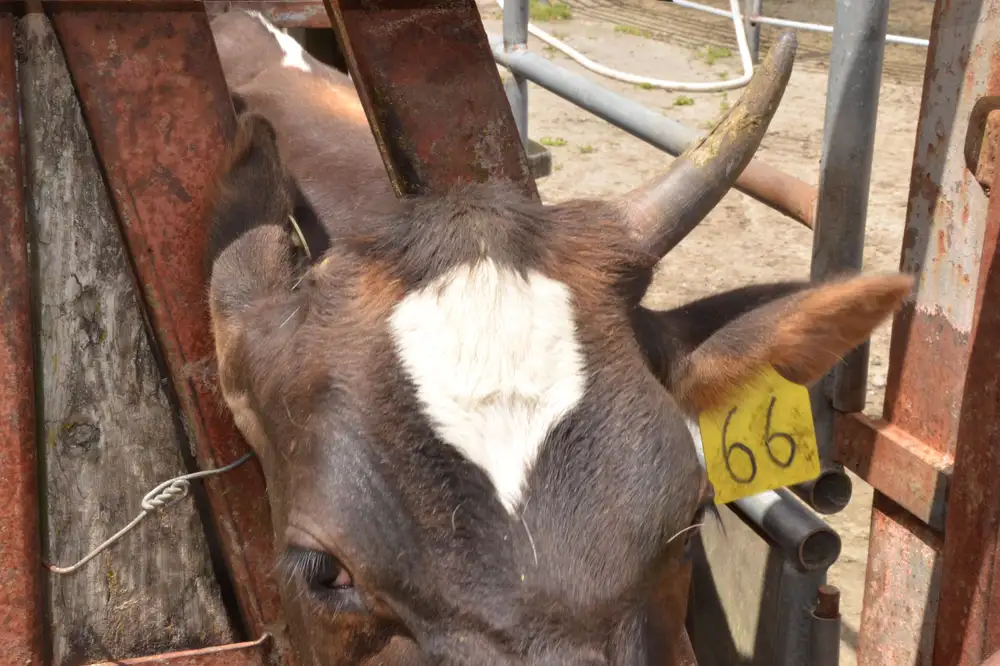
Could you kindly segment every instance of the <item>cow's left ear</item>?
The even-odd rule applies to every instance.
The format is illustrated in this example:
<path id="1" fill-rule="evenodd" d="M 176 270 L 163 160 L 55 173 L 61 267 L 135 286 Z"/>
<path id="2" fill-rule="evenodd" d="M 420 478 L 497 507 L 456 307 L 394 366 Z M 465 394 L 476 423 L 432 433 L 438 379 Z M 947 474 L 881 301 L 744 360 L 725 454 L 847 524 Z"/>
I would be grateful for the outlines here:
<path id="1" fill-rule="evenodd" d="M 769 366 L 791 381 L 805 385 L 818 381 L 845 354 L 867 339 L 879 324 L 896 311 L 913 286 L 913 278 L 898 274 L 855 277 L 819 285 L 796 284 L 770 285 L 731 292 L 672 311 L 637 315 L 641 322 L 639 338 L 658 377 L 687 411 L 695 413 L 716 408 Z M 657 333 L 653 322 L 659 322 L 663 327 Z"/>

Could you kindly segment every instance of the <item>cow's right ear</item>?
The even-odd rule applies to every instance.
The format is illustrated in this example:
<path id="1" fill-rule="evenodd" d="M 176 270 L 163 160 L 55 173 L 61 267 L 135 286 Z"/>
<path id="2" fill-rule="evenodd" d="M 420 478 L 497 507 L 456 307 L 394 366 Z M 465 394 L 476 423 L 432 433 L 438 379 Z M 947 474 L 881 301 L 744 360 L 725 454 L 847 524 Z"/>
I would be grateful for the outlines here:
<path id="1" fill-rule="evenodd" d="M 875 328 L 898 309 L 912 288 L 913 280 L 910 276 L 895 274 L 847 278 L 826 284 L 784 283 L 734 291 L 717 297 L 717 305 L 727 304 L 728 308 L 709 309 L 702 303 L 663 313 L 653 313 L 643 328 L 640 343 L 659 354 L 651 356 L 652 366 L 666 387 L 688 412 L 695 413 L 716 408 L 744 387 L 769 366 L 791 381 L 805 386 L 819 380 L 847 353 L 869 338 Z M 655 320 L 663 326 L 658 348 L 648 341 L 657 339 L 649 324 Z"/>
<path id="2" fill-rule="evenodd" d="M 294 209 L 293 184 L 281 162 L 274 128 L 260 116 L 248 112 L 239 118 L 236 134 L 222 164 L 216 186 L 209 202 L 209 229 L 206 259 L 209 265 L 209 300 L 212 325 L 221 374 L 240 351 L 243 337 L 259 304 L 266 303 L 279 308 L 292 299 L 294 249 L 286 231 L 288 219 Z"/>

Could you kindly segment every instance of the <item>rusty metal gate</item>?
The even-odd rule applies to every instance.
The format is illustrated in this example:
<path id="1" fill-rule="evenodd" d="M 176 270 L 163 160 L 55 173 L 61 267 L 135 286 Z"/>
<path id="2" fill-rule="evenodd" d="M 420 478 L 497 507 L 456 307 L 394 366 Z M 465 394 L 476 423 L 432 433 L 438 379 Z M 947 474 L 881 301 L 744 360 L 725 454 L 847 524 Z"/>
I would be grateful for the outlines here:
<path id="1" fill-rule="evenodd" d="M 477 142 L 487 121 L 500 129 L 489 136 L 489 157 L 510 178 L 536 193 L 525 149 L 528 79 L 676 156 L 698 137 L 694 132 L 525 51 L 527 3 L 507 1 L 503 37 L 486 36 L 472 0 L 389 2 L 385 0 L 61 2 L 0 2 L 0 327 L 0 619 L 0 661 L 14 665 L 51 663 L 59 644 L 50 618 L 52 594 L 67 594 L 42 568 L 43 525 L 46 556 L 61 561 L 88 547 L 58 541 L 51 529 L 61 498 L 43 496 L 52 451 L 88 451 L 96 425 L 76 415 L 53 431 L 47 419 L 61 407 L 35 388 L 59 373 L 61 361 L 40 355 L 38 285 L 46 219 L 82 211 L 53 204 L 51 176 L 63 143 L 76 146 L 89 179 L 63 185 L 105 223 L 105 239 L 124 248 L 118 277 L 135 283 L 136 327 L 150 329 L 149 357 L 170 385 L 164 401 L 183 421 L 169 445 L 193 451 L 171 463 L 187 469 L 220 468 L 247 452 L 209 383 L 191 371 L 211 356 L 201 263 L 206 186 L 232 125 L 232 111 L 208 26 L 209 15 L 236 6 L 259 10 L 283 27 L 335 27 L 397 192 L 441 191 L 478 168 Z M 812 395 L 824 466 L 820 479 L 791 490 L 820 513 L 837 512 L 851 499 L 847 466 L 876 488 L 859 656 L 860 665 L 974 666 L 1000 647 L 1000 576 L 995 577 L 1000 526 L 1000 362 L 997 357 L 1000 309 L 992 262 L 1000 229 L 1000 195 L 994 197 L 1000 136 L 1000 0 L 937 0 L 929 50 L 900 266 L 920 277 L 916 296 L 894 322 L 890 370 L 883 419 L 864 417 L 867 347 L 849 356 Z M 753 624 L 761 646 L 752 663 L 823 664 L 836 644 L 838 624 L 834 591 L 820 589 L 840 547 L 835 534 L 784 490 L 763 504 L 750 498 L 723 512 L 731 538 L 747 544 L 743 576 L 766 581 L 768 594 L 751 600 L 736 581 L 718 584 L 728 548 L 705 539 L 692 576 L 688 628 L 701 666 L 725 662 L 709 646 L 722 618 L 733 633 Z M 819 188 L 754 159 L 736 187 L 814 230 L 813 278 L 860 269 L 888 0 L 838 1 Z M 136 644 L 124 664 L 293 664 L 272 569 L 271 528 L 260 467 L 254 461 L 205 482 L 196 519 L 215 540 L 208 568 L 220 581 L 219 606 L 230 618 L 218 644 Z M 72 90 L 66 123 L 52 125 L 46 92 Z M 430 71 L 446 71 L 455 96 L 427 95 L 425 82 Z M 437 9 L 418 37 L 399 19 L 432 6 Z M 392 59 L 384 35 L 388 26 L 409 57 Z M 820 550 L 811 562 L 794 553 L 810 537 Z M 515 75 L 504 94 L 494 61 Z M 481 114 L 448 113 L 449 105 L 474 105 Z M 444 133 L 436 119 L 444 114 L 459 120 Z M 38 88 L 41 80 L 62 82 L 63 88 Z"/>

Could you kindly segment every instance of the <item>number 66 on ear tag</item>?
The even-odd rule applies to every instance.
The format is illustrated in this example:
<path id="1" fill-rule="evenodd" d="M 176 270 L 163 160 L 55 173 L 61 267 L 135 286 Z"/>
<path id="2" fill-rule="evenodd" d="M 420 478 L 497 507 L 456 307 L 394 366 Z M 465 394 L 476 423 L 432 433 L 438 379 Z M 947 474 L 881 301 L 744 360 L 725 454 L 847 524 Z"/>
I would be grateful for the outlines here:
<path id="1" fill-rule="evenodd" d="M 814 479 L 820 474 L 820 462 L 808 390 L 804 386 L 788 381 L 769 366 L 739 393 L 721 407 L 699 414 L 699 424 L 708 476 L 714 487 L 716 504 L 724 504 L 743 497 Z"/>

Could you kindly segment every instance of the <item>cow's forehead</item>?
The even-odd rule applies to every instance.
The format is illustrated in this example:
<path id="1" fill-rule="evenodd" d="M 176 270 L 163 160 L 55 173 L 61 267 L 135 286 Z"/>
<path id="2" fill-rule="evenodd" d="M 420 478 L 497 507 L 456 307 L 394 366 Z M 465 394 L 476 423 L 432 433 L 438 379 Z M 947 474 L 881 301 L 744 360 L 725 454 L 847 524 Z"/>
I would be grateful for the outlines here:
<path id="1" fill-rule="evenodd" d="M 415 382 L 389 383 L 401 371 L 388 365 L 368 368 L 373 383 L 393 395 L 359 394 L 322 405 L 323 414 L 337 416 L 321 423 L 313 443 L 297 462 L 301 470 L 291 484 L 295 508 L 328 536 L 333 553 L 345 553 L 349 562 L 362 563 L 383 587 L 417 579 L 433 586 L 445 585 L 459 593 L 500 588 L 519 593 L 529 591 L 576 606 L 610 601 L 639 579 L 645 566 L 657 559 L 672 531 L 686 526 L 685 506 L 693 505 L 695 488 L 668 481 L 693 472 L 694 454 L 677 459 L 672 452 L 690 444 L 690 433 L 661 388 L 643 383 L 643 374 L 611 365 L 590 370 L 578 402 L 534 444 L 535 456 L 515 470 L 523 482 L 513 503 L 498 490 L 488 455 L 505 452 L 503 440 L 493 440 L 494 451 L 476 450 L 477 441 L 462 440 L 459 430 L 443 430 L 455 440 L 449 441 L 424 409 Z M 445 427 L 483 427 L 473 414 L 467 422 Z M 506 434 L 526 425 L 524 420 L 502 425 Z M 384 356 L 392 355 L 391 333 L 386 332 Z M 511 443 L 516 454 L 525 451 L 524 439 Z M 343 417 L 354 409 L 354 422 L 348 427 Z M 487 455 L 487 465 L 481 464 L 476 455 Z"/>

